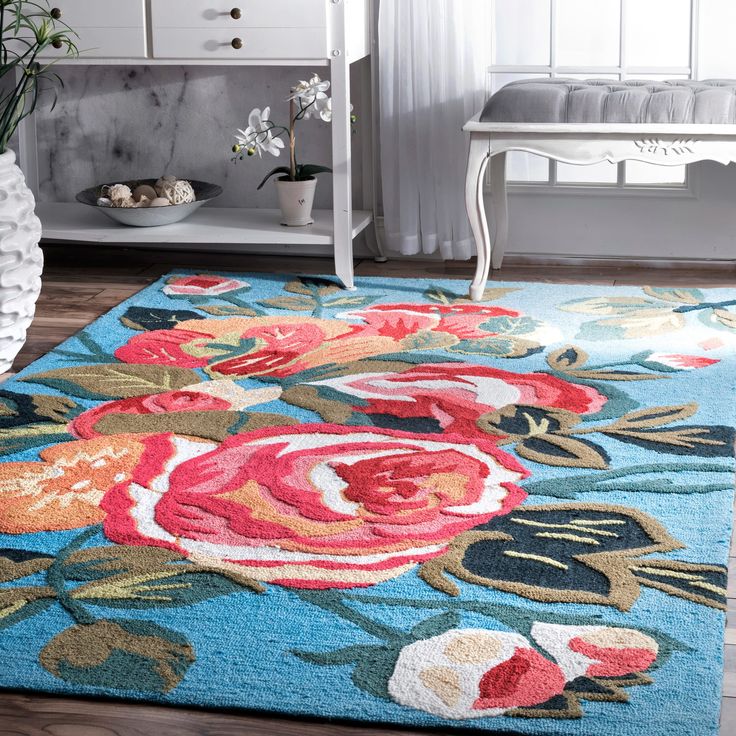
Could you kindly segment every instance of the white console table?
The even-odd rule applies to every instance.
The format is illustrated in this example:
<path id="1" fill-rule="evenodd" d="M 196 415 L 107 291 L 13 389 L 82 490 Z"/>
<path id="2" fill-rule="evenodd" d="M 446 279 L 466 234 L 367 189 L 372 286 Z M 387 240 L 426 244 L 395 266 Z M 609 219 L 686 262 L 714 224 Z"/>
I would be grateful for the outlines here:
<path id="1" fill-rule="evenodd" d="M 385 260 L 375 231 L 374 140 L 363 146 L 363 209 L 353 211 L 352 180 L 350 65 L 365 59 L 362 69 L 362 119 L 373 129 L 371 53 L 373 34 L 372 0 L 57 0 L 52 3 L 66 23 L 79 33 L 80 58 L 63 63 L 75 65 L 165 65 L 282 66 L 328 67 L 331 80 L 334 116 L 332 126 L 333 209 L 315 212 L 315 224 L 304 228 L 283 228 L 275 211 L 204 207 L 183 223 L 156 228 L 125 228 L 112 223 L 89 208 L 76 203 L 39 203 L 37 209 L 46 240 L 105 243 L 146 244 L 201 243 L 243 245 L 334 246 L 335 272 L 346 288 L 354 288 L 353 241 L 363 230 L 371 237 L 379 260 Z M 37 144 L 34 117 L 25 118 L 19 132 L 19 159 L 31 189 L 38 195 L 39 185 Z"/>

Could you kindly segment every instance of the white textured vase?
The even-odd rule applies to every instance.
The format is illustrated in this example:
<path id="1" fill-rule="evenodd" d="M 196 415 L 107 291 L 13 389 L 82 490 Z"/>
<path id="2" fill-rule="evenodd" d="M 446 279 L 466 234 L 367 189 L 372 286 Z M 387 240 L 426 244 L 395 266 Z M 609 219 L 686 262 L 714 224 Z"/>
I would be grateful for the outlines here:
<path id="1" fill-rule="evenodd" d="M 317 182 L 315 177 L 304 181 L 292 181 L 287 178 L 279 178 L 276 183 L 282 216 L 281 225 L 296 227 L 309 225 L 313 223 L 312 213 Z"/>
<path id="2" fill-rule="evenodd" d="M 7 372 L 26 341 L 26 334 L 34 317 L 35 307 L 41 288 L 41 276 L 43 268 L 43 254 L 39 244 L 42 232 L 41 222 L 35 214 L 35 198 L 25 182 L 25 177 L 15 162 L 16 158 L 13 150 L 0 154 L 0 374 Z"/>

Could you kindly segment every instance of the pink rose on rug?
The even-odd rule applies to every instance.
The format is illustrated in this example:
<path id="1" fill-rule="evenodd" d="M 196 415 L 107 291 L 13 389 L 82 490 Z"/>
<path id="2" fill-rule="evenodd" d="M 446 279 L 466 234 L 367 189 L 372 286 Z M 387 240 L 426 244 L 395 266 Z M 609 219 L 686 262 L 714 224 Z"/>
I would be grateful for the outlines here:
<path id="1" fill-rule="evenodd" d="M 529 475 L 516 460 L 485 439 L 471 442 L 459 437 L 440 437 L 326 424 L 270 428 L 233 437 L 220 444 L 167 434 L 143 437 L 145 451 L 131 478 L 108 493 L 101 505 L 106 512 L 105 533 L 114 542 L 131 545 L 156 545 L 170 548 L 213 568 L 238 572 L 254 580 L 301 588 L 345 588 L 370 586 L 402 575 L 421 562 L 443 554 L 454 537 L 518 506 L 527 495 L 516 484 Z"/>
<path id="2" fill-rule="evenodd" d="M 619 677 L 646 671 L 657 659 L 660 646 L 653 638 L 636 630 L 601 626 L 569 626 L 541 623 L 535 623 L 532 629 L 532 636 L 544 649 L 556 659 L 569 681 L 581 676 L 594 677 Z"/>
<path id="3" fill-rule="evenodd" d="M 524 316 L 520 312 L 499 307 L 474 304 L 442 305 L 437 304 L 396 304 L 376 305 L 363 310 L 354 311 L 339 315 L 343 319 L 360 319 L 365 325 L 358 328 L 364 334 L 369 334 L 389 336 L 399 340 L 423 330 L 429 330 L 451 334 L 461 340 L 489 337 L 494 334 L 492 330 L 484 330 L 480 327 L 491 319 L 501 317 L 518 318 Z"/>
<path id="4" fill-rule="evenodd" d="M 431 419 L 444 431 L 454 432 L 469 436 L 480 433 L 476 423 L 481 416 L 509 405 L 523 405 L 565 409 L 578 414 L 598 413 L 607 402 L 607 398 L 591 387 L 572 383 L 544 373 L 516 373 L 488 367 L 463 363 L 439 363 L 435 364 L 421 364 L 402 372 L 374 373 L 344 376 L 314 382 L 309 385 L 331 389 L 354 399 L 353 411 L 371 416 L 382 415 L 402 419 Z M 320 411 L 317 403 L 309 408 Z"/>
<path id="5" fill-rule="evenodd" d="M 717 359 L 712 359 L 704 356 L 681 354 L 672 354 L 660 352 L 654 352 L 647 355 L 641 362 L 648 367 L 653 367 L 666 370 L 693 370 L 707 367 L 721 362 Z"/>
<path id="6" fill-rule="evenodd" d="M 114 354 L 116 358 L 124 363 L 150 365 L 168 365 L 184 368 L 199 368 L 207 366 L 207 359 L 186 352 L 184 348 L 209 340 L 211 336 L 199 332 L 177 329 L 153 331 L 135 335 L 123 346 L 117 349 Z"/>
<path id="7" fill-rule="evenodd" d="M 388 691 L 394 701 L 402 705 L 428 712 L 439 717 L 460 720 L 500 716 L 512 709 L 539 705 L 562 693 L 566 684 L 566 678 L 561 668 L 538 652 L 527 639 L 516 633 L 478 629 L 451 629 L 445 633 L 409 644 L 402 649 L 388 684 Z"/>
<path id="8" fill-rule="evenodd" d="M 217 411 L 241 411 L 252 406 L 276 400 L 281 396 L 280 387 L 268 387 L 261 389 L 247 390 L 228 380 L 205 382 L 174 391 L 107 402 L 86 411 L 73 420 L 68 426 L 68 431 L 77 438 L 88 439 L 112 432 L 100 432 L 99 424 L 107 417 L 126 415 L 172 414 Z M 125 431 L 135 431 L 133 425 Z M 113 434 L 119 433 L 113 430 Z"/>
<path id="9" fill-rule="evenodd" d="M 155 331 L 135 336 L 115 352 L 116 358 L 127 363 L 175 365 L 181 367 L 206 368 L 213 377 L 238 377 L 261 376 L 285 377 L 304 370 L 334 363 L 346 363 L 377 355 L 398 352 L 401 344 L 391 337 L 356 334 L 353 325 L 341 321 L 288 315 L 276 317 L 206 319 L 185 321 L 170 330 Z"/>
<path id="10" fill-rule="evenodd" d="M 194 276 L 180 276 L 171 278 L 163 289 L 163 293 L 172 296 L 191 296 L 212 297 L 250 287 L 249 283 L 237 279 L 211 275 L 198 275 Z"/>

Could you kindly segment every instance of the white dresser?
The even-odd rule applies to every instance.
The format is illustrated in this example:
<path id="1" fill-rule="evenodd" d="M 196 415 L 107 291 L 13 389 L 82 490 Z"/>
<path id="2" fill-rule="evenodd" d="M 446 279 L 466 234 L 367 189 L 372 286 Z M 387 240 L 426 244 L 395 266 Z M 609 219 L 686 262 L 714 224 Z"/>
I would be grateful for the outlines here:
<path id="1" fill-rule="evenodd" d="M 127 244 L 204 244 L 237 246 L 290 245 L 296 253 L 309 246 L 334 246 L 335 273 L 347 288 L 353 288 L 353 239 L 365 230 L 377 249 L 374 224 L 373 141 L 367 140 L 361 150 L 363 202 L 354 210 L 350 112 L 351 98 L 351 64 L 362 62 L 355 70 L 361 81 L 359 102 L 362 124 L 372 128 L 371 77 L 372 1 L 364 0 L 57 0 L 53 5 L 62 19 L 78 32 L 81 57 L 65 64 L 269 66 L 274 65 L 304 66 L 332 80 L 333 111 L 332 138 L 334 193 L 332 210 L 316 210 L 314 225 L 303 228 L 280 227 L 278 213 L 270 210 L 205 207 L 183 223 L 157 228 L 125 228 L 115 225 L 90 208 L 74 203 L 41 202 L 38 206 L 46 240 Z M 20 160 L 31 188 L 38 193 L 38 157 L 33 116 L 25 119 L 20 131 Z"/>

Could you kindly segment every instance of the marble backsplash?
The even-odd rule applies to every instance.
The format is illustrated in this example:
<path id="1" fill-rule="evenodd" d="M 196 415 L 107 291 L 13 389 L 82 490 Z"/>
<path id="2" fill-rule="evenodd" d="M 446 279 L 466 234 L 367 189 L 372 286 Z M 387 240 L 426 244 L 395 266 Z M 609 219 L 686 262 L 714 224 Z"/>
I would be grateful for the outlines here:
<path id="1" fill-rule="evenodd" d="M 159 66 L 137 67 L 95 66 L 57 68 L 65 83 L 54 110 L 40 109 L 36 118 L 39 153 L 40 196 L 41 201 L 73 201 L 77 191 L 104 182 L 157 177 L 164 173 L 222 184 L 224 193 L 215 204 L 230 207 L 277 207 L 273 184 L 256 192 L 257 183 L 275 166 L 289 164 L 285 152 L 279 159 L 254 157 L 232 164 L 233 131 L 246 126 L 248 111 L 271 104 L 273 119 L 286 123 L 288 116 L 287 94 L 291 85 L 311 70 L 295 68 Z M 301 161 L 330 165 L 330 126 L 317 119 L 301 123 Z M 317 207 L 331 207 L 331 177 L 323 176 L 317 195 Z"/>

